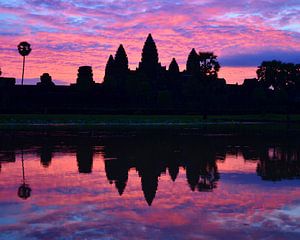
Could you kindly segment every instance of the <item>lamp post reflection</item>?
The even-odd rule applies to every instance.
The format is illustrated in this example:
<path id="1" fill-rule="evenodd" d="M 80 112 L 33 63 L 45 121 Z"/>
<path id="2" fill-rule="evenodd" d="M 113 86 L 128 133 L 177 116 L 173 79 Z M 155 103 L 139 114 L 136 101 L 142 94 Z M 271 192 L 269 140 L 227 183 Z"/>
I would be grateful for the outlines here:
<path id="1" fill-rule="evenodd" d="M 24 162 L 23 149 L 21 153 L 22 169 L 22 175 L 23 181 L 21 185 L 19 186 L 18 191 L 18 195 L 20 198 L 25 200 L 31 196 L 31 189 L 29 185 L 30 184 L 26 184 L 25 179 L 25 171 Z"/>

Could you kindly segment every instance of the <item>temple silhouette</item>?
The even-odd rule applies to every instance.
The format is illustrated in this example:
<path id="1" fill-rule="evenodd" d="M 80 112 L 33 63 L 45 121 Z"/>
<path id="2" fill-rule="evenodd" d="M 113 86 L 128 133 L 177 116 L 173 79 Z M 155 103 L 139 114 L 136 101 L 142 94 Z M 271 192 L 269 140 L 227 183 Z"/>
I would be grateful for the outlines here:
<path id="1" fill-rule="evenodd" d="M 141 60 L 135 70 L 129 69 L 127 53 L 122 44 L 118 48 L 115 55 L 110 55 L 107 61 L 103 83 L 94 82 L 93 70 L 91 66 L 79 66 L 76 83 L 67 86 L 55 85 L 50 73 L 43 73 L 40 78 L 40 82 L 35 85 L 17 85 L 14 78 L 0 77 L 0 112 L 5 113 L 119 113 L 176 114 L 219 114 L 267 113 L 300 113 L 300 64 L 286 63 L 275 61 L 264 62 L 257 68 L 257 78 L 245 79 L 243 85 L 231 84 L 226 84 L 225 79 L 217 77 L 221 67 L 214 52 L 198 52 L 193 48 L 187 58 L 185 70 L 181 71 L 175 58 L 171 60 L 168 68 L 160 63 L 158 51 L 153 36 L 149 34 L 142 49 Z"/>

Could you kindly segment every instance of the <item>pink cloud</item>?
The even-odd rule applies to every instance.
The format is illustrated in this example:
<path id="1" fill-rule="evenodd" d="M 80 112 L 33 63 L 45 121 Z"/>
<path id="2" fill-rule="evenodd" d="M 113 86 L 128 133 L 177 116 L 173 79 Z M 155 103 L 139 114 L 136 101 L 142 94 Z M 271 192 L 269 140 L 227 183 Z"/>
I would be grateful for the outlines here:
<path id="1" fill-rule="evenodd" d="M 28 56 L 26 78 L 37 78 L 44 72 L 49 72 L 54 79 L 70 82 L 75 82 L 77 69 L 81 65 L 92 65 L 96 82 L 101 82 L 103 77 L 105 65 L 109 55 L 114 54 L 119 44 L 123 43 L 127 52 L 131 68 L 135 69 L 140 59 L 141 50 L 147 34 L 151 32 L 156 40 L 162 64 L 168 66 L 173 57 L 177 58 L 181 71 L 185 69 L 186 58 L 191 48 L 195 48 L 199 51 L 213 51 L 219 56 L 222 65 L 222 58 L 239 54 L 250 54 L 257 53 L 267 50 L 300 53 L 300 34 L 294 31 L 294 25 L 300 25 L 295 17 L 299 4 L 291 0 L 289 5 L 282 1 L 271 2 L 263 1 L 247 1 L 243 3 L 229 0 L 223 1 L 179 1 L 171 3 L 167 1 L 138 1 L 111 1 L 110 3 L 98 1 L 65 2 L 59 1 L 26 1 L 25 6 L 20 8 L 18 0 L 14 3 L 0 4 L 0 11 L 3 17 L 0 43 L 1 49 L 0 56 L 2 69 L 5 75 L 19 77 L 21 72 L 21 60 L 16 51 L 16 45 L 21 41 L 27 41 L 31 43 L 33 48 L 32 54 Z M 224 66 L 221 72 L 221 76 L 225 76 L 228 82 L 237 82 L 241 83 L 243 79 L 255 75 L 255 63 L 242 69 L 237 60 L 236 66 Z"/>

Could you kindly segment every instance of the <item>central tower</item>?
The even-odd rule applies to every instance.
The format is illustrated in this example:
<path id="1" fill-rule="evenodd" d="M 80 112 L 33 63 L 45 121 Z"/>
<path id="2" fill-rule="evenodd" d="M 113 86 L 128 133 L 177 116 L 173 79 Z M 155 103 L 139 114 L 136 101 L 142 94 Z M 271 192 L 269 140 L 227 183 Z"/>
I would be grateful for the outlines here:
<path id="1" fill-rule="evenodd" d="M 142 56 L 141 61 L 139 64 L 139 70 L 147 77 L 152 81 L 156 81 L 160 70 L 161 70 L 161 65 L 159 62 L 159 60 L 157 48 L 151 34 L 149 34 L 144 45 L 142 52 Z"/>

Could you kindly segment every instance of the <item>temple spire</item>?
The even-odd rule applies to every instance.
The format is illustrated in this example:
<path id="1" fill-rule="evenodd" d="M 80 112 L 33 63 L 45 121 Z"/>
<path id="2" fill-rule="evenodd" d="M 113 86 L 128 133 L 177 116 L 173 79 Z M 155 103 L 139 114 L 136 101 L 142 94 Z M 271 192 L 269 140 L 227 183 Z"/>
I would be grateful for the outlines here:
<path id="1" fill-rule="evenodd" d="M 142 57 L 141 62 L 145 65 L 147 64 L 150 68 L 150 66 L 154 66 L 159 63 L 157 62 L 159 61 L 157 48 L 155 43 L 153 39 L 151 34 L 149 34 L 145 42 L 142 52 Z"/>
<path id="2" fill-rule="evenodd" d="M 121 74 L 128 71 L 128 58 L 125 50 L 122 44 L 121 43 L 116 53 L 115 58 L 115 65 L 116 71 L 120 73 Z"/>
<path id="3" fill-rule="evenodd" d="M 160 62 L 159 64 L 159 60 L 157 48 L 154 40 L 153 39 L 151 34 L 149 34 L 145 42 L 142 52 L 142 56 L 141 61 L 139 64 L 139 69 L 143 74 L 144 76 L 150 80 L 152 85 L 154 86 L 158 85 L 158 80 L 159 82 L 160 75 L 162 68 Z"/>
<path id="4" fill-rule="evenodd" d="M 170 64 L 168 69 L 170 73 L 175 74 L 179 73 L 179 67 L 177 62 L 175 58 L 173 58 Z"/>
<path id="5" fill-rule="evenodd" d="M 191 74 L 195 74 L 199 72 L 200 70 L 199 60 L 199 56 L 194 48 L 193 48 L 189 54 L 187 62 L 186 67 L 187 72 Z"/>
<path id="6" fill-rule="evenodd" d="M 113 77 L 114 69 L 114 62 L 115 62 L 113 57 L 111 54 L 107 62 L 105 70 L 104 82 L 106 83 L 111 81 Z"/>

